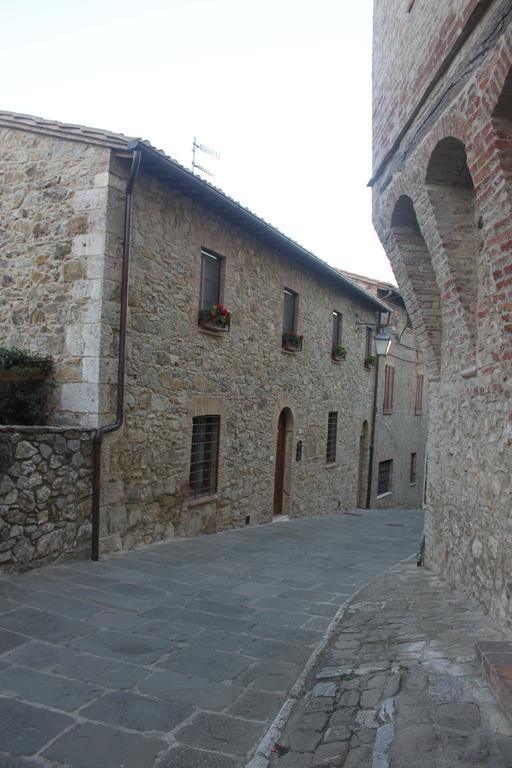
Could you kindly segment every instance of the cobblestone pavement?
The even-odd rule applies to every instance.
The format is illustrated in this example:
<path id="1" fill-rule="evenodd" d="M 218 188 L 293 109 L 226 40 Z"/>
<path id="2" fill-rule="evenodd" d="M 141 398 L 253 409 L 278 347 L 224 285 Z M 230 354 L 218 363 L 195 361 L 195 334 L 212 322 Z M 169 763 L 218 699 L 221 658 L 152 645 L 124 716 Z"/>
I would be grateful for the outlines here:
<path id="1" fill-rule="evenodd" d="M 304 695 L 299 700 L 271 755 L 270 764 L 273 768 L 453 768 L 510 768 L 512 764 L 512 728 L 498 708 L 492 694 L 480 676 L 475 660 L 474 644 L 477 639 L 500 640 L 503 635 L 477 605 L 434 574 L 410 562 L 395 567 L 358 594 L 347 609 L 328 646 L 319 658 Z M 267 760 L 255 759 L 251 766 L 267 766 Z"/>
<path id="2" fill-rule="evenodd" d="M 423 515 L 416 511 L 373 511 L 296 520 L 155 545 L 103 559 L 100 563 L 70 562 L 23 575 L 0 579 L 0 768 L 29 768 L 55 766 L 86 768 L 237 768 L 245 765 L 343 602 L 370 578 L 414 551 L 420 536 Z"/>

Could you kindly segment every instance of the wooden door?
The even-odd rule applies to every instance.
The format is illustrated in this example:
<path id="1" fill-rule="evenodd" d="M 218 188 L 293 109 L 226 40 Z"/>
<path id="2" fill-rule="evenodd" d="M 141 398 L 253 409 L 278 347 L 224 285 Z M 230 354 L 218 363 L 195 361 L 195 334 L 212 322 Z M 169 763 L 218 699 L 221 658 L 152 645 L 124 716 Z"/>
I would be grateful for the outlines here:
<path id="1" fill-rule="evenodd" d="M 358 491 L 357 506 L 360 508 L 367 508 L 368 468 L 368 444 L 369 440 L 368 433 L 368 424 L 365 420 L 363 424 L 363 429 L 359 441 L 359 460 L 358 483 Z"/>
<path id="2" fill-rule="evenodd" d="M 280 415 L 278 423 L 277 445 L 276 454 L 275 478 L 274 491 L 274 502 L 273 515 L 282 515 L 283 507 L 284 476 L 286 456 L 286 415 L 284 409 Z"/>

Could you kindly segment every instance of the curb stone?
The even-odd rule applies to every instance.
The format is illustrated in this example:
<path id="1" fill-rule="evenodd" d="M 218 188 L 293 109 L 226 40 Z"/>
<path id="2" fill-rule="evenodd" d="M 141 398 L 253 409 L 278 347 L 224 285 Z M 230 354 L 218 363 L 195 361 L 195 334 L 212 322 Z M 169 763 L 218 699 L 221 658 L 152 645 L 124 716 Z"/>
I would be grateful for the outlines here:
<path id="1" fill-rule="evenodd" d="M 298 701 L 306 689 L 307 681 L 319 658 L 327 646 L 350 607 L 361 593 L 383 576 L 393 571 L 396 567 L 414 560 L 416 556 L 411 554 L 409 557 L 402 559 L 369 580 L 352 594 L 339 609 L 330 623 L 318 645 L 310 656 L 300 676 L 290 690 L 288 698 L 283 705 L 274 720 L 256 748 L 253 758 L 246 764 L 245 768 L 268 768 L 272 747 L 277 742 L 289 720 Z"/>

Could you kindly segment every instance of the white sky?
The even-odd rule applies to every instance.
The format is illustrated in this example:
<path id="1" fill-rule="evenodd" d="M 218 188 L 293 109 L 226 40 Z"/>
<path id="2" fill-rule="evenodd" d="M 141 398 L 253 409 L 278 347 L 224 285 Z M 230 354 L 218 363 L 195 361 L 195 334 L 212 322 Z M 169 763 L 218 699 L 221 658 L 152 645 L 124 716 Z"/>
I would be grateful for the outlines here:
<path id="1" fill-rule="evenodd" d="M 0 0 L 0 70 L 2 74 L 2 109 L 103 128 L 147 139 L 189 168 L 193 136 L 222 153 L 219 162 L 200 155 L 197 160 L 216 173 L 211 182 L 332 265 L 394 282 L 390 266 L 371 225 L 371 192 L 365 187 L 371 173 L 371 0 L 145 0 Z"/>

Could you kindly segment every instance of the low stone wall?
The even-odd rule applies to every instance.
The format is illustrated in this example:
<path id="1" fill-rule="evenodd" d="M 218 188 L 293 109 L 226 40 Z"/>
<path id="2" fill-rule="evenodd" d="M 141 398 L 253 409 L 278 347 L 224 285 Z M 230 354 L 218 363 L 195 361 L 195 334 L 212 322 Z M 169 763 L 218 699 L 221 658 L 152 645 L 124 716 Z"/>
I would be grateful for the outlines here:
<path id="1" fill-rule="evenodd" d="M 0 427 L 0 568 L 10 570 L 31 568 L 64 557 L 86 553 L 90 545 L 91 531 L 90 521 L 92 468 L 92 430 L 43 427 Z"/>

